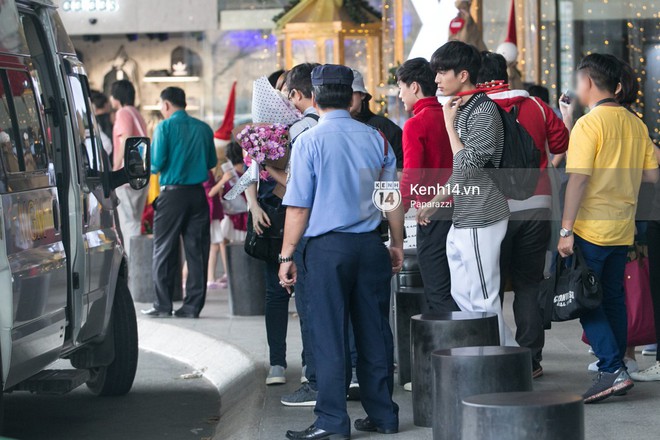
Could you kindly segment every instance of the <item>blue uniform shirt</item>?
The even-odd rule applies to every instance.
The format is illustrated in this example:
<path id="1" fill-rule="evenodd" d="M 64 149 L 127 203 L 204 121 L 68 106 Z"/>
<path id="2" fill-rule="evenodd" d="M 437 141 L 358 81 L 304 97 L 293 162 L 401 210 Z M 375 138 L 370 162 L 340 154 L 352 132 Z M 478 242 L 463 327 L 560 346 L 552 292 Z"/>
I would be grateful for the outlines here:
<path id="1" fill-rule="evenodd" d="M 208 171 L 217 165 L 217 160 L 212 129 L 205 123 L 188 115 L 184 110 L 179 110 L 168 119 L 160 123 L 156 128 L 152 145 L 151 165 L 153 174 L 160 172 L 160 185 L 191 185 L 200 184 L 208 180 Z"/>
<path id="2" fill-rule="evenodd" d="M 292 151 L 291 173 L 283 204 L 296 207 L 311 208 L 309 223 L 305 233 L 305 237 L 315 237 L 332 231 L 351 233 L 362 233 L 374 231 L 381 221 L 381 212 L 373 205 L 372 198 L 375 181 L 396 181 L 396 159 L 390 146 L 385 159 L 384 139 L 375 129 L 353 119 L 347 111 L 335 110 L 322 116 L 317 126 L 306 131 L 299 136 Z"/>

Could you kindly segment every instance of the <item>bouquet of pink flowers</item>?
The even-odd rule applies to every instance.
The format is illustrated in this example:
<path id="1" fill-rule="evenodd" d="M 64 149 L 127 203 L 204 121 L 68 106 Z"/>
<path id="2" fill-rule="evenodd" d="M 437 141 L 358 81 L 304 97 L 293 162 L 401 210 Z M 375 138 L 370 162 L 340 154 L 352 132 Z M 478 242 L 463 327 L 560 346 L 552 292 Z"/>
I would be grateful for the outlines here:
<path id="1" fill-rule="evenodd" d="M 285 170 L 289 159 L 289 129 L 287 125 L 277 123 L 273 124 L 263 124 L 247 125 L 243 129 L 236 137 L 243 150 L 255 161 L 261 165 L 268 165 L 278 169 Z"/>

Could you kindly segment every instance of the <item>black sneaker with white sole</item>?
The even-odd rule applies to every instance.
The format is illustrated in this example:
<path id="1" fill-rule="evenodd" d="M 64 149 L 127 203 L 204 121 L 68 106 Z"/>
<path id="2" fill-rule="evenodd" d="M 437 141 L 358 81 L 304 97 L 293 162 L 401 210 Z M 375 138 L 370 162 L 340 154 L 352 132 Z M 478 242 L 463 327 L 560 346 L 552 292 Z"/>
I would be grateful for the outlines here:
<path id="1" fill-rule="evenodd" d="M 613 373 L 601 372 L 597 375 L 592 386 L 583 396 L 585 404 L 596 403 L 615 395 L 619 396 L 624 394 L 629 390 L 634 387 L 634 383 L 624 367 L 623 367 Z"/>
<path id="2" fill-rule="evenodd" d="M 282 405 L 292 407 L 314 407 L 316 403 L 318 392 L 314 390 L 307 384 L 303 384 L 300 388 L 293 393 L 282 397 L 281 400 Z"/>

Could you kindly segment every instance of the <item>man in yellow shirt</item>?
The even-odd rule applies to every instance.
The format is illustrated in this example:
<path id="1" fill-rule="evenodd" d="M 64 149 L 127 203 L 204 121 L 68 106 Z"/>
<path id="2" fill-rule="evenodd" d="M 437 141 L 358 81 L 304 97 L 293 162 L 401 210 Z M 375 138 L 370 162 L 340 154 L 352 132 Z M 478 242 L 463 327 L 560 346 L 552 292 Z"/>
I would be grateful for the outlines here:
<path id="1" fill-rule="evenodd" d="M 574 246 L 579 247 L 588 265 L 599 276 L 603 290 L 603 304 L 581 317 L 581 323 L 597 357 L 599 372 L 592 387 L 584 394 L 585 403 L 594 403 L 615 395 L 621 395 L 634 386 L 623 362 L 627 344 L 627 320 L 623 282 L 628 246 L 633 243 L 635 230 L 634 221 L 640 182 L 657 182 L 659 173 L 653 145 L 648 135 L 648 130 L 638 117 L 616 101 L 615 96 L 627 82 L 621 81 L 624 63 L 612 55 L 592 54 L 583 59 L 577 69 L 577 95 L 581 104 L 590 108 L 590 112 L 578 120 L 571 134 L 566 169 L 570 176 L 567 188 L 558 249 L 563 257 L 572 255 Z"/>

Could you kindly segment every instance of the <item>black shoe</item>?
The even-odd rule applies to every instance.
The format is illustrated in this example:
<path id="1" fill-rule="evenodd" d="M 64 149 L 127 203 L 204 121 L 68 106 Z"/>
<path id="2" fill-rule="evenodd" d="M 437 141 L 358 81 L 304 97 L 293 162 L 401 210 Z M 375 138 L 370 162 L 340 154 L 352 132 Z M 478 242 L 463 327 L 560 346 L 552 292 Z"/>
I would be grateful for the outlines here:
<path id="1" fill-rule="evenodd" d="M 360 388 L 359 383 L 355 382 L 352 382 L 349 387 L 347 395 L 347 400 L 350 401 L 359 401 L 361 400 L 360 393 Z"/>
<path id="2" fill-rule="evenodd" d="M 287 439 L 294 440 L 350 440 L 350 436 L 348 436 L 341 434 L 332 433 L 321 429 L 312 425 L 304 431 L 287 431 L 286 435 Z"/>
<path id="3" fill-rule="evenodd" d="M 386 429 L 376 426 L 374 422 L 368 417 L 362 419 L 358 419 L 354 422 L 354 426 L 356 430 L 366 432 L 377 432 L 381 434 L 394 434 L 398 433 L 398 429 Z"/>
<path id="4" fill-rule="evenodd" d="M 190 318 L 195 319 L 199 318 L 199 314 L 195 314 L 190 312 L 187 312 L 181 309 L 178 310 L 174 312 L 174 316 L 178 318 Z"/>
<path id="5" fill-rule="evenodd" d="M 172 316 L 171 312 L 164 312 L 154 308 L 153 308 L 146 310 L 142 310 L 141 312 L 143 315 L 155 318 L 161 318 L 170 317 Z"/>

